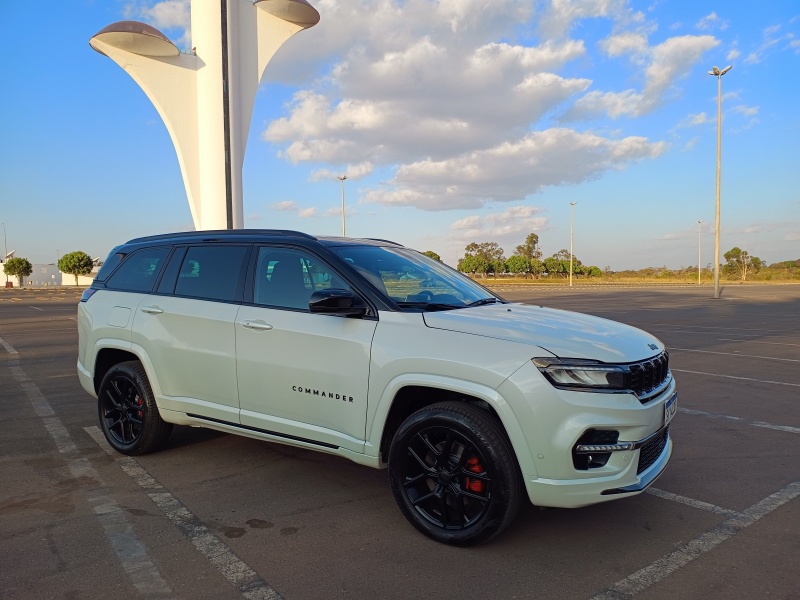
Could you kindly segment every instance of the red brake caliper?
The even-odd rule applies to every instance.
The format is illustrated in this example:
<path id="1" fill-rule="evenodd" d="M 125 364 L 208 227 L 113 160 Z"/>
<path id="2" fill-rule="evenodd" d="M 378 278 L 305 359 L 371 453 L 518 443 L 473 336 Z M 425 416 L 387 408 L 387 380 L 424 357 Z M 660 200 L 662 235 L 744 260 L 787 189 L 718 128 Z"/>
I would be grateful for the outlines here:
<path id="1" fill-rule="evenodd" d="M 484 485 L 483 481 L 467 477 L 465 480 L 465 488 L 476 493 L 483 493 L 484 489 Z M 466 462 L 466 468 L 470 471 L 476 473 L 483 473 L 484 470 L 477 457 L 471 457 Z"/>
<path id="2" fill-rule="evenodd" d="M 143 406 L 143 402 L 142 398 L 137 395 L 136 400 L 135 400 L 137 405 L 139 406 Z M 143 417 L 143 410 L 138 410 L 138 415 L 140 418 Z"/>

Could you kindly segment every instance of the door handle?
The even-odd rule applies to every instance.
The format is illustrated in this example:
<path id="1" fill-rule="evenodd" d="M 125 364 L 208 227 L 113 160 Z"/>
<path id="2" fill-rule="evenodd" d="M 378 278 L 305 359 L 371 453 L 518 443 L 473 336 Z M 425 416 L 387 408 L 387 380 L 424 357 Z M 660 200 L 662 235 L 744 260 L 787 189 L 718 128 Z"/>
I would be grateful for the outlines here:
<path id="1" fill-rule="evenodd" d="M 145 306 L 140 308 L 141 311 L 146 313 L 149 314 L 158 315 L 156 314 L 161 314 L 165 311 L 164 310 L 156 306 Z"/>
<path id="2" fill-rule="evenodd" d="M 257 331 L 263 331 L 272 330 L 273 326 L 261 320 L 245 320 L 240 323 L 245 328 Z"/>

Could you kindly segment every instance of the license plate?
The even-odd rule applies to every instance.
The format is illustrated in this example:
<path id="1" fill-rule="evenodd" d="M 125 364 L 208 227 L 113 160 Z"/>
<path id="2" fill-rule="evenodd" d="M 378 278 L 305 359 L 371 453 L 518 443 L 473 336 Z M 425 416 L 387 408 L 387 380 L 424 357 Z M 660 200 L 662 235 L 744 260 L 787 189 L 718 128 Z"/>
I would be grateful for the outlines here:
<path id="1" fill-rule="evenodd" d="M 677 394 L 673 394 L 669 400 L 665 403 L 664 408 L 665 419 L 664 424 L 667 425 L 672 419 L 675 415 L 677 411 Z"/>

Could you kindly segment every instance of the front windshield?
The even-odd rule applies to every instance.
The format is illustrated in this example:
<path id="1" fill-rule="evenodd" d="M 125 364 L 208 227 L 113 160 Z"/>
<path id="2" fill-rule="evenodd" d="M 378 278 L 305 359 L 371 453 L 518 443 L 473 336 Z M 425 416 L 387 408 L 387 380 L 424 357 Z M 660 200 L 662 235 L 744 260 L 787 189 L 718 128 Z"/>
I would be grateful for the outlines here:
<path id="1" fill-rule="evenodd" d="M 330 249 L 356 269 L 366 279 L 402 308 L 412 309 L 445 310 L 492 303 L 502 301 L 467 277 L 441 263 L 415 251 L 404 248 L 379 246 L 335 246 Z"/>

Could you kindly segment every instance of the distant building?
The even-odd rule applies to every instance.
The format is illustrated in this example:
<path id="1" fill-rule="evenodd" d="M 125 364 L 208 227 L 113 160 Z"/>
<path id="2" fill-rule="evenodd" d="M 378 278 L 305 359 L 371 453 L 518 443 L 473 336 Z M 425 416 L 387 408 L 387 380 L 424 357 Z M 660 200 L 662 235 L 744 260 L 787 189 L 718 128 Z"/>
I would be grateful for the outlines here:
<path id="1" fill-rule="evenodd" d="M 62 285 L 62 278 L 68 277 L 59 271 L 55 264 L 32 264 L 32 273 L 24 279 L 25 286 L 34 286 L 38 287 L 53 286 L 58 286 Z M 74 283 L 74 277 L 71 282 Z"/>

